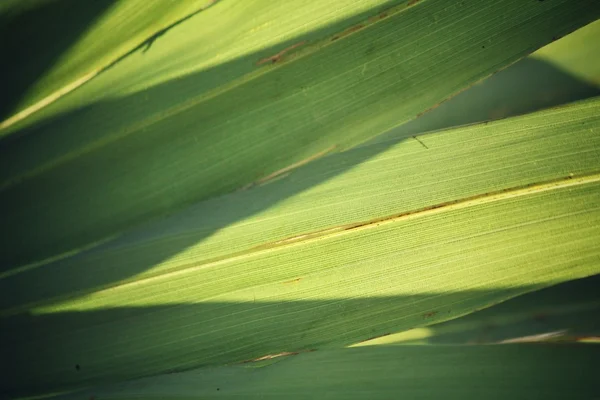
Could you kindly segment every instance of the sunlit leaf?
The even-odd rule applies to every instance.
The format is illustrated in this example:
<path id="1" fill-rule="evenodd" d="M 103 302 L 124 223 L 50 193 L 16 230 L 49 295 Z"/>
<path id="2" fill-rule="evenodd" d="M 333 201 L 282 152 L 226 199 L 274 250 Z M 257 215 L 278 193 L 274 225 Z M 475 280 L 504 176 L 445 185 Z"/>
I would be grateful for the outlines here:
<path id="1" fill-rule="evenodd" d="M 3 98 L 0 104 L 0 136 L 10 127 L 38 112 L 60 98 L 88 82 L 134 49 L 147 49 L 164 30 L 209 7 L 215 0 L 96 0 L 89 2 L 74 0 L 4 0 L 0 6 L 0 32 L 2 36 L 0 50 L 5 62 L 2 69 Z"/>
<path id="2" fill-rule="evenodd" d="M 597 317 L 600 313 L 600 298 L 598 294 L 600 275 L 568 282 L 523 295 L 494 306 L 457 319 L 411 330 L 392 334 L 358 344 L 360 346 L 386 344 L 473 344 L 507 343 L 530 342 L 595 342 L 600 338 L 600 321 Z"/>
<path id="3" fill-rule="evenodd" d="M 173 66 L 179 78 L 153 84 L 146 71 L 163 74 L 160 60 L 145 59 L 140 55 L 125 60 L 121 71 L 118 65 L 56 104 L 51 118 L 10 134 L 0 145 L 0 208 L 12 211 L 5 216 L 0 261 L 4 270 L 39 262 L 111 237 L 145 220 L 170 213 L 190 203 L 260 182 L 275 172 L 330 152 L 343 150 L 410 119 L 476 81 L 513 62 L 556 37 L 591 22 L 600 15 L 600 3 L 594 0 L 527 1 L 509 0 L 486 2 L 471 0 L 449 3 L 444 0 L 357 3 L 345 12 L 346 19 L 307 32 L 300 30 L 242 56 L 238 47 L 231 51 L 239 57 L 211 65 L 183 76 L 178 72 L 200 60 L 184 57 L 189 42 L 157 40 L 156 45 L 173 46 L 172 50 L 162 53 L 167 58 L 164 74 L 173 78 L 170 61 L 174 53 L 186 60 Z M 209 40 L 223 30 L 234 30 L 240 15 L 227 12 L 238 3 L 223 1 L 176 27 L 178 31 Z M 250 25 L 266 6 L 264 0 L 242 16 Z M 145 86 L 123 89 L 123 79 L 136 73 Z M 221 26 L 212 33 L 192 29 L 197 24 Z M 122 90 L 109 97 L 95 95 L 114 85 Z M 273 20 L 278 13 L 293 15 L 289 9 L 277 6 L 269 18 Z M 301 15 L 304 20 L 313 20 L 314 10 Z M 253 33 L 245 30 L 236 35 Z"/>
<path id="4" fill-rule="evenodd" d="M 272 354 L 344 346 L 386 334 L 451 319 L 542 287 L 599 273 L 600 197 L 599 150 L 600 99 L 595 99 L 522 117 L 423 135 L 413 140 L 361 147 L 322 159 L 274 182 L 200 204 L 183 214 L 69 259 L 3 277 L 2 282 L 3 322 L 12 326 L 0 338 L 9 348 L 9 381 L 15 392 L 36 384 L 39 391 L 54 390 L 245 360 Z M 141 260 L 146 269 L 152 259 L 172 254 L 168 245 L 187 236 L 200 246 L 147 274 L 133 272 L 127 282 L 106 282 Z M 239 215 L 264 201 L 272 202 L 268 211 Z M 85 294 L 101 281 L 105 289 L 84 296 L 59 299 L 67 295 Z M 213 227 L 215 242 L 196 226 Z M 208 225 L 233 216 L 238 223 Z M 340 168 L 357 165 L 341 174 Z M 198 232 L 208 238 L 199 243 Z"/>
<path id="5" fill-rule="evenodd" d="M 467 89 L 419 117 L 392 129 L 368 141 L 369 144 L 406 138 L 425 132 L 524 114 L 590 97 L 600 96 L 600 19 L 568 35 L 547 45 L 525 58 Z"/>

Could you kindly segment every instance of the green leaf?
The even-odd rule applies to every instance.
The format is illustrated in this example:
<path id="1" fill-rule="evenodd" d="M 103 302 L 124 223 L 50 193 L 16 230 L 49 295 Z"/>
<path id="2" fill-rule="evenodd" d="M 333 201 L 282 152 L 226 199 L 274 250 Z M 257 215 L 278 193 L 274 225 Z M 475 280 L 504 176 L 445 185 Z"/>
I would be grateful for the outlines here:
<path id="1" fill-rule="evenodd" d="M 0 207 L 11 210 L 4 222 L 6 239 L 0 247 L 2 270 L 10 270 L 64 254 L 106 239 L 148 219 L 171 213 L 186 205 L 260 181 L 285 168 L 328 152 L 346 149 L 407 120 L 476 81 L 513 62 L 560 35 L 565 34 L 598 18 L 600 5 L 594 0 L 566 0 L 547 2 L 512 0 L 485 2 L 467 0 L 450 4 L 445 0 L 429 0 L 418 2 L 368 2 L 360 13 L 348 12 L 346 21 L 333 21 L 326 28 L 296 33 L 272 45 L 149 88 L 137 85 L 126 95 L 115 97 L 93 94 L 105 91 L 113 82 L 120 89 L 117 66 L 83 87 L 49 114 L 52 118 L 10 134 L 2 143 L 0 163 Z M 228 1 L 222 2 L 177 27 L 192 36 L 194 24 L 218 24 L 214 35 L 237 24 L 237 16 L 226 13 Z M 159 70 L 160 62 L 147 63 L 139 54 L 121 69 L 124 77 Z M 176 40 L 168 56 L 185 53 L 186 47 Z M 177 72 L 194 63 L 194 57 L 173 67 Z M 255 12 L 243 16 L 251 22 L 264 2 L 257 2 Z M 289 11 L 278 7 L 270 17 Z M 314 13 L 304 13 L 301 20 L 313 19 Z M 199 31 L 203 41 L 215 37 Z M 79 100 L 89 94 L 93 103 Z M 71 108 L 70 102 L 88 106 Z M 381 5 L 389 5 L 388 11 L 380 12 Z M 235 45 L 231 54 L 241 51 Z"/>
<path id="2" fill-rule="evenodd" d="M 102 398 L 119 399 L 214 399 L 266 399 L 275 398 L 298 399 L 383 399 L 398 398 L 423 399 L 529 399 L 534 398 L 555 399 L 576 398 L 581 399 L 594 398 L 598 388 L 595 364 L 600 352 L 600 346 L 586 345 L 499 345 L 495 346 L 380 346 L 315 352 L 285 357 L 275 364 L 259 368 L 246 368 L 242 366 L 232 366 L 159 376 L 107 387 L 94 388 L 73 395 L 61 396 L 60 399 Z"/>
<path id="3" fill-rule="evenodd" d="M 368 141 L 368 143 L 375 143 L 406 138 L 426 132 L 529 113 L 583 99 L 600 95 L 600 19 L 570 34 L 543 47 L 516 63 L 500 71 L 444 102 L 434 109 L 415 119 L 395 128 Z"/>
<path id="4" fill-rule="evenodd" d="M 124 43 L 131 40 L 119 30 L 130 29 L 138 22 L 150 17 L 150 28 L 154 29 L 135 43 L 136 48 L 129 48 L 126 57 L 110 58 L 110 67 L 98 68 L 93 80 L 87 80 L 85 86 L 58 98 L 36 112 L 19 121 L 4 121 L 4 134 L 14 132 L 15 126 L 22 127 L 99 101 L 128 95 L 168 81 L 225 64 L 258 51 L 263 51 L 300 35 L 310 35 L 313 30 L 325 35 L 332 35 L 339 32 L 329 25 L 342 22 L 350 25 L 363 21 L 365 12 L 375 13 L 381 7 L 388 8 L 393 5 L 407 1 L 374 0 L 322 2 L 311 0 L 300 3 L 287 4 L 256 0 L 246 2 L 242 4 L 230 1 L 222 2 L 207 0 L 198 0 L 183 2 L 173 0 L 146 2 L 140 7 L 140 1 L 122 0 L 117 4 L 111 0 L 99 0 L 97 4 L 116 5 L 117 11 L 103 15 L 101 27 L 109 28 L 111 37 L 119 37 Z M 61 7 L 69 8 L 69 15 L 79 16 L 79 23 L 85 24 L 85 15 L 89 8 L 78 9 L 80 2 L 73 0 L 63 0 L 59 8 L 56 3 L 41 9 L 44 4 L 38 0 L 39 14 L 61 13 Z M 216 82 L 203 81 L 203 85 L 219 85 L 253 70 L 253 64 L 222 70 L 216 75 Z M 60 33 L 49 37 L 35 37 L 34 44 L 44 39 L 51 43 L 49 51 L 56 51 Z M 166 26 L 159 24 L 167 9 L 167 15 L 179 12 L 179 19 Z M 90 46 L 96 50 L 106 42 L 106 40 L 78 47 L 84 48 L 87 56 L 98 56 L 97 52 L 88 52 Z M 136 11 L 133 17 L 138 19 L 122 25 L 123 11 Z M 64 28 L 72 35 L 76 34 L 75 24 L 69 24 Z M 81 53 L 71 52 L 67 58 L 68 62 L 73 63 L 72 58 L 82 57 Z M 24 8 L 24 0 L 19 0 L 12 8 Z M 71 83 L 82 79 L 76 74 L 71 74 Z M 207 15 L 198 15 L 197 11 L 201 4 Z M 36 17 L 27 15 L 22 18 L 29 22 Z M 73 85 L 66 84 L 62 89 L 74 90 Z M 218 6 L 208 12 L 208 5 Z M 28 56 L 43 58 L 34 53 Z M 189 11 L 187 15 L 180 11 Z"/>
<path id="5" fill-rule="evenodd" d="M 318 160 L 268 184 L 199 203 L 185 211 L 158 222 L 149 224 L 87 252 L 45 265 L 13 271 L 3 275 L 0 285 L 3 310 L 25 309 L 40 302 L 49 302 L 58 297 L 85 293 L 117 284 L 184 270 L 190 267 L 217 265 L 228 258 L 245 256 L 294 242 L 293 238 L 300 239 L 342 233 L 351 228 L 424 211 L 442 205 L 452 208 L 456 202 L 472 205 L 482 195 L 521 189 L 531 185 L 591 176 L 599 171 L 600 138 L 596 133 L 600 118 L 600 97 L 584 102 L 520 117 L 441 132 L 433 132 L 403 141 L 391 141 L 358 148 Z M 22 288 L 15 292 L 10 288 Z"/>
<path id="6" fill-rule="evenodd" d="M 454 320 L 389 335 L 358 344 L 360 346 L 386 344 L 471 344 L 532 342 L 596 342 L 600 336 L 600 322 L 597 317 L 600 311 L 600 301 L 598 297 L 598 289 L 600 282 L 600 274 L 592 277 L 568 282 L 523 295 L 494 306 Z"/>
<path id="7" fill-rule="evenodd" d="M 599 273 L 600 197 L 599 153 L 600 98 L 517 118 L 422 135 L 416 140 L 366 146 L 324 158 L 271 183 L 200 204 L 184 213 L 78 256 L 8 275 L 1 280 L 2 323 L 13 328 L 1 332 L 0 341 L 7 344 L 9 369 L 5 374 L 13 392 L 56 390 L 256 358 L 264 355 L 343 346 L 384 334 L 445 321 L 546 286 Z M 144 268 L 182 245 L 179 239 L 199 244 L 148 272 L 127 280 L 106 282 L 138 264 Z M 346 164 L 355 167 L 340 173 Z M 251 212 L 257 204 L 262 213 Z"/>
<path id="8" fill-rule="evenodd" d="M 2 106 L 0 110 L 0 135 L 10 127 L 35 113 L 89 81 L 134 50 L 151 44 L 164 31 L 210 6 L 215 0 L 188 0 L 184 1 L 170 0 L 96 0 L 90 3 L 77 0 L 9 0 L 0 5 L 0 32 L 4 39 L 0 47 L 2 57 L 11 62 L 3 68 L 4 77 Z"/>

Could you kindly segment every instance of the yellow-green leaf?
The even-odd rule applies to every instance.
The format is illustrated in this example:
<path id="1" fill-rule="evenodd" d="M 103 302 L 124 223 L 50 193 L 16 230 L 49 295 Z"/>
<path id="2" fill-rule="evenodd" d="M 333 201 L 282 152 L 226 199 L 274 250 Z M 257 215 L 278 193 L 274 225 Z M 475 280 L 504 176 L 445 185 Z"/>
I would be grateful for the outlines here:
<path id="1" fill-rule="evenodd" d="M 277 181 L 200 204 L 183 214 L 111 243 L 64 260 L 2 277 L 2 323 L 12 327 L 0 336 L 8 351 L 8 382 L 17 394 L 34 385 L 39 391 L 56 390 L 245 360 L 272 354 L 344 346 L 376 336 L 448 320 L 546 286 L 599 273 L 600 197 L 599 151 L 600 98 L 517 118 L 423 135 L 416 140 L 365 146 L 310 164 Z M 153 257 L 169 254 L 169 243 L 187 238 L 201 246 L 148 272 L 120 282 L 101 281 L 136 265 L 148 267 Z M 217 240 L 213 243 L 201 227 L 209 221 L 235 217 L 230 230 L 224 224 L 211 226 Z M 264 201 L 271 201 L 269 212 L 239 215 Z M 338 170 L 367 156 L 371 157 L 343 174 Z M 105 289 L 90 292 L 100 282 Z"/>
<path id="2" fill-rule="evenodd" d="M 298 29 L 276 42 L 235 58 L 161 83 L 132 89 L 126 94 L 119 90 L 115 96 L 95 95 L 113 84 L 123 89 L 116 76 L 117 66 L 72 94 L 45 120 L 9 134 L 0 144 L 0 208 L 11 211 L 4 218 L 0 261 L 4 272 L 76 250 L 119 233 L 150 218 L 165 215 L 194 202 L 260 182 L 276 172 L 328 152 L 346 149 L 411 118 L 474 82 L 511 63 L 555 38 L 595 20 L 600 14 L 600 3 L 594 0 L 570 0 L 538 1 L 504 0 L 495 2 L 429 0 L 421 1 L 365 2 L 349 8 L 344 19 L 308 32 Z M 195 33 L 194 24 L 220 25 L 212 35 L 237 25 L 238 14 L 227 12 L 236 2 L 223 1 L 176 27 L 180 35 L 214 37 L 202 30 Z M 122 67 L 123 77 L 158 70 L 160 62 L 148 62 L 138 54 Z M 162 53 L 166 57 L 185 53 L 195 43 L 165 40 L 156 43 L 176 49 Z M 257 1 L 242 18 L 252 22 L 271 1 Z M 276 6 L 271 19 L 290 10 Z M 314 13 L 304 11 L 302 20 L 312 20 Z M 182 63 L 172 67 L 181 72 Z M 242 50 L 234 45 L 233 54 Z M 77 107 L 67 106 L 72 100 Z"/>

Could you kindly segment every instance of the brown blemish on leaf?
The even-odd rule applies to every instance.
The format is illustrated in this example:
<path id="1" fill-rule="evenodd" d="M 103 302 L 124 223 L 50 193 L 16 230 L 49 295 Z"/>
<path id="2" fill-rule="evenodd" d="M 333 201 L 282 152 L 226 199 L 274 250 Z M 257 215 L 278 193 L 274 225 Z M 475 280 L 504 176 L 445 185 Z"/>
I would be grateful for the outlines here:
<path id="1" fill-rule="evenodd" d="M 346 30 L 346 32 L 350 33 L 355 32 L 363 28 L 366 25 L 360 24 Z"/>
<path id="2" fill-rule="evenodd" d="M 369 25 L 370 25 L 386 18 L 391 15 L 403 10 L 416 4 L 422 0 L 411 0 L 404 4 L 388 8 L 384 11 L 380 12 L 376 15 L 369 17 L 364 23 L 353 26 L 347 29 L 340 33 L 336 34 L 332 37 L 331 37 L 330 41 L 335 41 L 352 33 L 362 29 Z"/>
<path id="3" fill-rule="evenodd" d="M 434 109 L 440 106 L 445 100 L 443 101 L 438 103 L 417 114 L 416 113 L 416 118 L 417 118 Z"/>
<path id="4" fill-rule="evenodd" d="M 267 63 L 275 63 L 281 61 L 281 60 L 284 55 L 292 50 L 297 48 L 306 44 L 306 41 L 302 41 L 288 47 L 274 55 L 269 57 L 264 58 L 260 60 L 255 64 L 257 65 L 261 65 Z"/>
<path id="5" fill-rule="evenodd" d="M 502 195 L 503 193 L 522 192 L 539 189 L 543 189 L 544 186 L 554 187 L 556 185 L 575 178 L 570 175 L 558 179 L 536 183 L 532 183 L 516 187 L 504 188 L 496 191 L 484 193 L 464 198 L 445 202 L 428 206 L 414 210 L 408 211 L 393 215 L 372 220 L 359 222 L 330 228 L 294 236 L 274 242 L 268 245 L 263 245 L 254 249 L 284 245 L 292 242 L 296 242 L 325 236 L 329 234 L 336 234 L 343 231 L 350 231 L 359 229 L 365 227 L 372 227 L 379 226 L 380 223 L 397 221 L 412 216 L 422 215 L 434 210 L 447 208 L 478 201 Z"/>
<path id="6" fill-rule="evenodd" d="M 428 318 L 430 318 L 434 316 L 439 312 L 437 311 L 430 311 L 432 312 L 428 312 L 424 314 L 423 313 L 423 317 Z"/>
<path id="7" fill-rule="evenodd" d="M 300 278 L 298 278 L 288 281 L 282 283 L 284 284 L 292 284 L 300 282 L 302 280 L 301 276 Z"/>
<path id="8" fill-rule="evenodd" d="M 383 12 L 379 14 L 369 18 L 368 21 L 369 23 L 373 23 L 383 19 L 387 17 L 388 15 L 388 13 L 387 12 Z"/>
<path id="9" fill-rule="evenodd" d="M 359 24 L 345 30 L 342 32 L 335 35 L 331 38 L 331 41 L 334 41 L 346 36 L 352 33 L 360 30 L 364 28 L 366 26 L 363 24 Z"/>

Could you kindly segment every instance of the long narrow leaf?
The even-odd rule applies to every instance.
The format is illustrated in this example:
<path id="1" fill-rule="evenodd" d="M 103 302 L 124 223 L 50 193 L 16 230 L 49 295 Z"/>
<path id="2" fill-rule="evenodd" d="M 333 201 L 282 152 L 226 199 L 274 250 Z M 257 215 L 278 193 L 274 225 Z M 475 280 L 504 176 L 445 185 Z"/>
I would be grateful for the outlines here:
<path id="1" fill-rule="evenodd" d="M 271 183 L 204 202 L 162 221 L 143 226 L 137 230 L 77 256 L 28 269 L 18 269 L 4 275 L 0 283 L 0 296 L 5 313 L 62 297 L 82 294 L 130 281 L 202 266 L 219 265 L 219 261 L 246 256 L 310 237 L 343 233 L 347 229 L 424 210 L 483 195 L 549 182 L 593 175 L 599 172 L 600 137 L 596 134 L 600 121 L 600 97 L 588 101 L 516 118 L 447 131 L 429 133 L 407 141 L 393 141 L 367 146 L 324 158 Z"/>
<path id="2" fill-rule="evenodd" d="M 0 30 L 2 37 L 0 48 L 4 60 L 2 80 L 3 96 L 0 111 L 0 136 L 6 135 L 9 128 L 43 109 L 53 102 L 88 82 L 108 67 L 134 49 L 149 46 L 162 31 L 209 7 L 215 0 L 189 0 L 185 1 L 167 0 L 98 0 L 84 3 L 77 0 L 19 0 L 0 5 Z"/>
<path id="3" fill-rule="evenodd" d="M 600 321 L 597 317 L 600 312 L 600 298 L 598 292 L 600 281 L 600 274 L 592 277 L 568 282 L 523 295 L 494 306 L 457 319 L 411 330 L 397 333 L 360 343 L 359 346 L 386 344 L 472 344 L 519 342 L 594 342 L 600 338 Z"/>
<path id="4" fill-rule="evenodd" d="M 191 254 L 188 263 L 154 276 L 144 276 L 82 297 L 51 301 L 48 292 L 77 294 L 60 279 L 71 275 L 49 265 L 3 277 L 2 294 L 13 307 L 4 308 L 2 322 L 12 329 L 2 331 L 1 341 L 7 344 L 7 379 L 13 392 L 56 390 L 243 360 L 274 354 L 349 345 L 376 336 L 450 319 L 542 287 L 600 272 L 598 265 L 600 224 L 597 128 L 599 99 L 509 120 L 424 135 L 417 140 L 390 145 L 388 151 L 344 175 L 338 174 L 309 192 L 289 216 L 303 222 L 330 206 L 332 220 L 321 213 L 317 223 L 342 223 L 312 232 L 315 222 L 286 227 L 284 208 L 254 221 L 257 231 L 247 230 L 249 237 L 276 229 L 302 231 L 288 240 L 264 243 L 250 251 L 236 252 L 231 240 L 232 252 L 209 262 Z M 279 181 L 223 198 L 220 216 L 242 208 L 252 196 L 295 187 L 312 176 L 330 173 L 333 165 L 368 150 L 369 145 L 322 161 Z M 111 262 L 90 263 L 93 258 L 104 256 L 100 247 L 78 257 L 83 285 L 110 272 Z M 159 249 L 157 242 L 148 241 L 144 255 Z M 169 232 L 158 226 L 164 240 L 169 241 Z M 137 261 L 122 255 L 115 259 Z M 37 307 L 26 305 L 36 299 Z M 381 208 L 365 207 L 377 203 Z"/>
<path id="5" fill-rule="evenodd" d="M 328 152 L 348 148 L 407 120 L 476 81 L 509 64 L 558 36 L 591 22 L 600 14 L 600 3 L 593 0 L 559 0 L 548 2 L 509 0 L 486 2 L 471 0 L 449 3 L 445 0 L 429 0 L 418 2 L 402 2 L 383 13 L 365 14 L 363 21 L 349 28 L 341 21 L 337 33 L 315 31 L 201 72 L 115 99 L 109 99 L 58 115 L 44 123 L 16 132 L 0 143 L 0 208 L 12 211 L 5 216 L 0 261 L 4 271 L 43 260 L 103 240 L 149 218 L 167 214 L 193 202 L 230 191 L 267 178 L 275 172 Z M 233 21 L 225 19 L 219 22 L 230 26 Z M 206 12 L 218 9 L 220 2 Z"/>
<path id="6" fill-rule="evenodd" d="M 575 398 L 580 399 L 592 399 L 599 391 L 595 364 L 600 353 L 600 346 L 565 345 L 561 346 L 502 345 L 498 346 L 440 346 L 422 347 L 400 346 L 380 346 L 367 348 L 317 352 L 286 357 L 277 363 L 259 368 L 233 366 L 168 375 L 131 382 L 111 387 L 90 389 L 61 399 L 97 398 L 124 399 L 232 399 L 315 399 L 387 399 L 398 398 L 421 399 L 530 399 L 534 398 L 553 399 Z"/>

